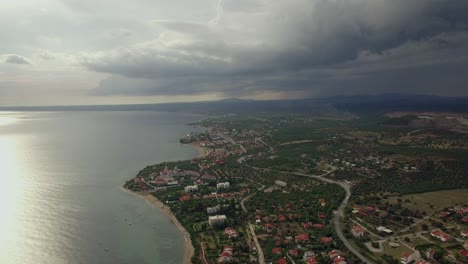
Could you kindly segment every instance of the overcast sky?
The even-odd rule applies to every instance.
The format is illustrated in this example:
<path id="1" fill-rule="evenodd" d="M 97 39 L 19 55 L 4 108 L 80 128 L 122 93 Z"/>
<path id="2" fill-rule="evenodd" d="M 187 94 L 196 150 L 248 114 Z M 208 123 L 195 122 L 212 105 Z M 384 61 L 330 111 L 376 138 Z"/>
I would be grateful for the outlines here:
<path id="1" fill-rule="evenodd" d="M 468 97 L 468 0 L 165 0 L 0 0 L 0 105 L 43 105 L 140 103 L 220 99 L 230 97 L 268 99 L 393 92 L 418 93 Z"/>

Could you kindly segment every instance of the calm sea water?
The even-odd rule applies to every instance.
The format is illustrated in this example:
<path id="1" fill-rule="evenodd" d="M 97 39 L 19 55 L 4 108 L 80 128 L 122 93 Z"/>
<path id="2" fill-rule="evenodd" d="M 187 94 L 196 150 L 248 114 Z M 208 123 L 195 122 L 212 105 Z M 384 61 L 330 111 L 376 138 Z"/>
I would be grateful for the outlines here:
<path id="1" fill-rule="evenodd" d="M 36 113 L 25 112 L 15 113 L 0 112 L 0 264 L 6 264 L 121 263 L 182 263 L 185 249 L 183 236 L 164 214 L 141 199 L 121 191 L 120 187 L 124 181 L 132 177 L 144 166 L 166 160 L 189 159 L 197 154 L 190 146 L 178 144 L 179 137 L 194 129 L 184 124 L 200 120 L 200 116 L 176 113 L 140 112 L 58 112 Z"/>

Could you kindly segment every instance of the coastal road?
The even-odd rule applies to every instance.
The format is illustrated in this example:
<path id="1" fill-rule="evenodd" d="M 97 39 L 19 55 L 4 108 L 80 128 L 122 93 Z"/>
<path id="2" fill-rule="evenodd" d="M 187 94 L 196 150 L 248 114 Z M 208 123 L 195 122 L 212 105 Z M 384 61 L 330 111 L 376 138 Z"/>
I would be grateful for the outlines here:
<path id="1" fill-rule="evenodd" d="M 338 185 L 344 189 L 346 194 L 344 199 L 336 211 L 334 217 L 334 227 L 335 231 L 340 239 L 348 249 L 352 253 L 361 260 L 362 263 L 367 263 L 371 264 L 372 262 L 362 255 L 358 250 L 354 248 L 345 236 L 344 237 L 343 230 L 341 224 L 341 220 L 344 215 L 344 210 L 348 203 L 349 199 L 351 195 L 350 185 L 343 182 L 339 182 L 323 177 L 335 171 L 336 169 L 321 175 L 313 175 L 295 172 L 290 172 L 274 170 L 269 171 L 274 171 L 282 173 L 295 175 L 307 177 L 316 179 L 325 182 Z M 261 168 L 250 166 L 248 166 L 254 169 L 262 170 L 265 168 Z"/>

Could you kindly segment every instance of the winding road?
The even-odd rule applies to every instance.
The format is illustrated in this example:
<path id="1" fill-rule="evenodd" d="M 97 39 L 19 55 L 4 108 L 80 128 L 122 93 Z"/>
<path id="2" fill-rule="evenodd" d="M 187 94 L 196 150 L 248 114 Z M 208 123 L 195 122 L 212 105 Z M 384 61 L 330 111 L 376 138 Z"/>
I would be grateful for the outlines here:
<path id="1" fill-rule="evenodd" d="M 364 263 L 372 264 L 372 262 L 364 256 L 355 248 L 352 245 L 347 238 L 343 235 L 343 229 L 341 225 L 341 220 L 344 216 L 344 210 L 346 207 L 351 196 L 350 185 L 344 182 L 340 182 L 330 179 L 323 177 L 333 172 L 337 169 L 334 166 L 331 171 L 328 172 L 321 175 L 313 175 L 296 172 L 292 172 L 282 171 L 270 169 L 272 171 L 289 174 L 313 178 L 317 180 L 332 184 L 336 184 L 344 189 L 346 194 L 344 199 L 338 208 L 334 213 L 334 227 L 335 231 L 339 238 L 344 244 L 348 249 L 351 252 Z M 250 229 L 257 247 L 259 255 L 259 263 L 265 263 L 264 260 L 263 252 L 254 231 L 252 224 L 249 223 L 249 229 Z M 246 158 L 253 156 L 253 154 L 249 155 L 243 156 L 237 160 L 238 163 L 256 170 L 262 170 L 266 168 L 261 168 L 243 164 Z M 254 194 L 250 194 L 241 201 L 241 206 L 245 212 L 244 201 L 250 198 Z M 274 148 L 267 144 L 260 138 L 258 139 L 261 143 L 270 148 L 271 152 Z"/>
<path id="2" fill-rule="evenodd" d="M 346 194 L 344 199 L 338 208 L 335 212 L 334 217 L 334 225 L 335 231 L 340 239 L 348 249 L 351 252 L 357 257 L 364 263 L 368 263 L 371 264 L 372 262 L 362 255 L 358 250 L 354 248 L 345 236 L 344 237 L 343 230 L 341 224 L 341 218 L 344 217 L 344 210 L 346 207 L 351 196 L 351 192 L 349 184 L 343 182 L 339 182 L 323 177 L 335 171 L 337 169 L 334 169 L 329 172 L 325 173 L 321 175 L 313 175 L 295 172 L 291 172 L 275 170 L 269 169 L 272 171 L 289 174 L 307 177 L 316 179 L 327 183 L 334 184 L 338 185 L 344 189 Z M 261 168 L 250 166 L 248 167 L 258 170 L 262 170 L 265 168 Z"/>

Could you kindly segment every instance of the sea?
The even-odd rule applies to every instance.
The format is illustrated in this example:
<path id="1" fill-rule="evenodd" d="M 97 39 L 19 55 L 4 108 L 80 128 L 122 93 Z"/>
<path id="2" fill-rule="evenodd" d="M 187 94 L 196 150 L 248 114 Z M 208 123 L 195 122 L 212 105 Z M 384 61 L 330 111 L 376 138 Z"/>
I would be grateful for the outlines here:
<path id="1" fill-rule="evenodd" d="M 95 263 L 162 264 L 183 264 L 185 247 L 183 235 L 161 211 L 142 199 L 121 190 L 122 184 L 137 174 L 142 167 L 160 162 L 189 159 L 199 154 L 192 146 L 179 144 L 179 138 L 197 128 L 187 125 L 204 118 L 194 114 L 155 112 L 119 111 L 71 112 L 0 112 L 0 264 L 91 264 Z"/>

